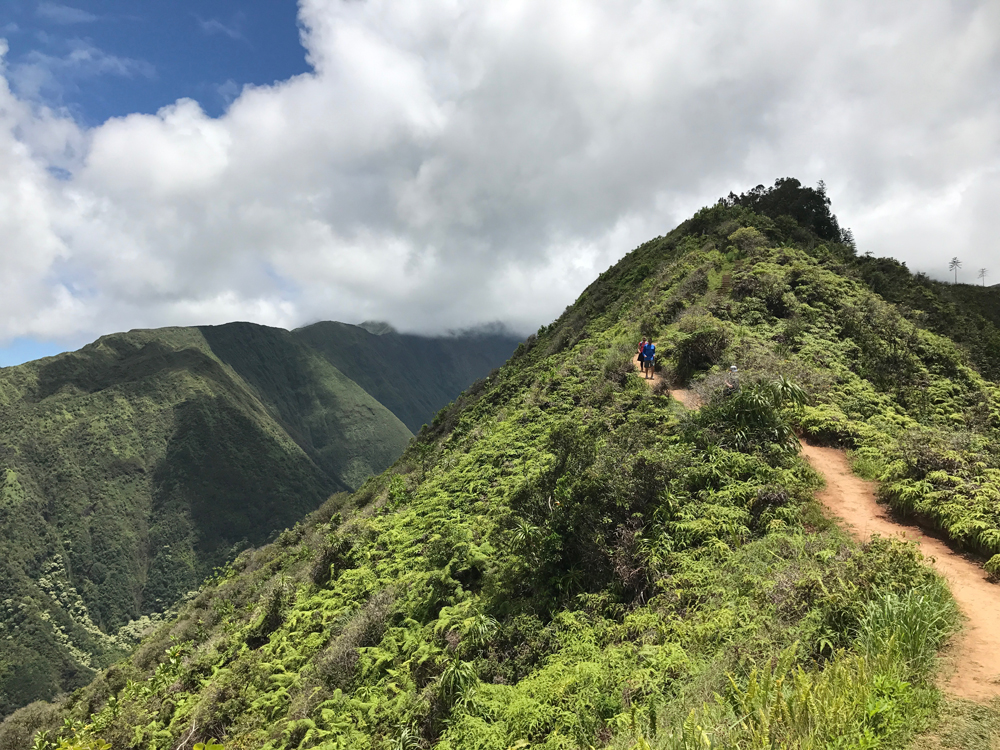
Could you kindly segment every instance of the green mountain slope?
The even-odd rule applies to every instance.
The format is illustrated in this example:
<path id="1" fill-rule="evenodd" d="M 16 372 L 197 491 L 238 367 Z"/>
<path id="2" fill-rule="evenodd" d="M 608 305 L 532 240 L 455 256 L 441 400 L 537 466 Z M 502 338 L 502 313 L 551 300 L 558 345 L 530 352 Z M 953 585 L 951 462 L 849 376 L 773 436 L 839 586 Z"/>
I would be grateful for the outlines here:
<path id="1" fill-rule="evenodd" d="M 218 329 L 164 329 L 107 336 L 77 352 L 0 370 L 0 620 L 5 647 L 0 652 L 0 712 L 5 713 L 24 703 L 85 684 L 97 668 L 121 657 L 132 642 L 113 636 L 118 629 L 142 615 L 166 608 L 244 546 L 262 543 L 272 531 L 293 524 L 335 492 L 348 490 L 391 463 L 406 446 L 411 433 L 388 410 L 321 358 L 298 344 L 288 332 L 256 326 L 231 326 Z"/>
<path id="2" fill-rule="evenodd" d="M 295 337 L 309 346 L 387 407 L 406 424 L 411 431 L 416 432 L 468 385 L 503 364 L 521 340 L 508 334 L 484 332 L 434 338 L 398 333 L 385 327 L 375 334 L 363 327 L 334 322 L 322 322 L 292 331 Z"/>
<path id="3" fill-rule="evenodd" d="M 232 323 L 222 326 L 206 326 L 199 329 L 215 355 L 252 387 L 287 433 L 326 473 L 352 488 L 358 487 L 365 479 L 393 462 L 405 447 L 410 435 L 398 417 L 355 381 L 288 331 L 246 323 Z M 461 387 L 455 387 L 452 393 L 460 392 Z"/>
<path id="4" fill-rule="evenodd" d="M 894 303 L 909 320 L 922 327 L 952 339 L 967 351 L 971 360 L 983 374 L 994 380 L 1000 379 L 1000 289 L 962 284 L 950 284 L 934 281 L 922 274 L 911 275 L 905 265 L 888 258 L 860 257 L 856 262 L 861 277 L 871 289 L 888 301 Z"/>
<path id="5" fill-rule="evenodd" d="M 852 246 L 838 241 L 823 193 L 782 181 L 778 197 L 756 190 L 750 207 L 733 196 L 631 253 L 592 284 L 565 314 L 523 344 L 509 363 L 441 412 L 393 466 L 351 495 L 338 496 L 269 546 L 243 553 L 129 658 L 62 703 L 24 708 L 0 726 L 0 750 L 27 743 L 39 727 L 81 743 L 98 736 L 118 748 L 170 748 L 215 736 L 229 748 L 754 748 L 897 747 L 935 718 L 934 653 L 956 622 L 954 607 L 942 582 L 901 541 L 877 540 L 859 547 L 822 517 L 811 498 L 819 479 L 799 456 L 795 429 L 814 440 L 852 446 L 858 471 L 881 479 L 885 496 L 905 510 L 915 498 L 948 510 L 938 518 L 956 521 L 973 512 L 971 485 L 985 505 L 1000 482 L 998 392 L 962 347 L 916 323 L 866 285 Z M 635 374 L 632 359 L 640 335 L 656 338 L 662 376 L 698 391 L 706 406 L 694 414 Z M 743 370 L 741 392 L 726 399 L 721 386 L 733 361 Z M 986 512 L 964 531 L 997 529 Z M 957 540 L 963 527 L 944 524 Z"/>

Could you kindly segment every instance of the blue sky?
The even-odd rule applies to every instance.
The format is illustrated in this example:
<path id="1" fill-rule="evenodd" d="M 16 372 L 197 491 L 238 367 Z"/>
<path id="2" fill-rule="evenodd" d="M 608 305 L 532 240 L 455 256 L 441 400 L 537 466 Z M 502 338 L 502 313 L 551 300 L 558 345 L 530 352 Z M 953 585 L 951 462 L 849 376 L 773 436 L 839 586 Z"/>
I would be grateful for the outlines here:
<path id="1" fill-rule="evenodd" d="M 995 215 L 1000 199 L 1000 4 L 995 0 L 911 0 L 892 4 L 863 0 L 670 0 L 418 0 L 260 0 L 256 2 L 0 0 L 0 31 L 6 51 L 0 78 L 0 364 L 78 346 L 113 331 L 246 320 L 289 328 L 320 320 L 385 320 L 404 332 L 436 333 L 499 321 L 524 334 L 550 322 L 599 274 L 636 246 L 669 230 L 717 197 L 791 175 L 812 186 L 824 179 L 841 225 L 852 229 L 860 251 L 899 258 L 911 268 L 946 280 L 951 257 L 963 260 L 959 281 L 974 282 L 981 267 L 997 280 Z"/>
<path id="2" fill-rule="evenodd" d="M 66 350 L 65 344 L 29 338 L 17 338 L 0 348 L 0 367 L 4 367 L 16 365 L 33 360 L 60 353 Z"/>
<path id="3" fill-rule="evenodd" d="M 16 94 L 67 110 L 80 125 L 94 127 L 111 118 L 136 113 L 153 113 L 183 97 L 196 99 L 209 116 L 219 116 L 246 84 L 265 85 L 308 71 L 297 22 L 297 3 L 293 0 L 128 0 L 87 0 L 71 3 L 30 0 L 4 0 L 0 5 L 0 36 L 8 40 L 7 75 Z M 59 353 L 88 339 L 59 341 L 20 337 L 0 345 L 0 368 Z"/>
<path id="4" fill-rule="evenodd" d="M 67 108 L 82 125 L 97 126 L 109 118 L 137 112 L 152 113 L 182 97 L 194 97 L 211 116 L 219 115 L 245 84 L 270 84 L 306 71 L 305 52 L 299 41 L 296 3 L 291 0 L 128 0 L 87 0 L 72 3 L 32 0 L 4 0 L 0 9 L 0 33 L 9 43 L 7 62 L 15 91 Z"/>

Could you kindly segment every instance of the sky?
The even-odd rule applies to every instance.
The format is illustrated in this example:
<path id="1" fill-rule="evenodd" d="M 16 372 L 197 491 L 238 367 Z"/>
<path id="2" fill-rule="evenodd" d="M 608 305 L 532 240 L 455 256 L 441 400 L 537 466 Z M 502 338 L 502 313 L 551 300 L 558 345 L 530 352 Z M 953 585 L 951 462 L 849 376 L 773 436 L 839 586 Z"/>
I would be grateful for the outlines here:
<path id="1" fill-rule="evenodd" d="M 1000 1 L 947 0 L 715 0 L 383 1 L 379 0 L 101 1 L 5 0 L 0 15 L 0 366 L 78 346 L 104 333 L 135 328 L 247 320 L 289 328 L 319 320 L 386 320 L 402 330 L 435 333 L 500 321 L 523 334 L 551 321 L 600 273 L 628 252 L 726 194 L 791 175 L 812 186 L 824 179 L 841 225 L 852 228 L 860 251 L 891 256 L 943 280 L 952 256 L 964 262 L 959 281 L 973 282 L 980 267 L 1000 279 L 995 226 L 1000 190 Z"/>

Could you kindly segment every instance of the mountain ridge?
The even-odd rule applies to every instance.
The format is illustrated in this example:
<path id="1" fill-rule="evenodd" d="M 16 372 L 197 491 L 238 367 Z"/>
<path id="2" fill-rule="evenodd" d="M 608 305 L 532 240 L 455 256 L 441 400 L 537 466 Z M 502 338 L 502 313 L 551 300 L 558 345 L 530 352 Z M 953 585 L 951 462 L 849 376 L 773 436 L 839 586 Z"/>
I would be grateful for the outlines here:
<path id="1" fill-rule="evenodd" d="M 357 326 L 327 321 L 292 330 L 292 335 L 307 344 L 370 393 L 396 415 L 415 433 L 444 405 L 470 384 L 503 362 L 520 340 L 503 331 L 485 330 L 431 337 L 386 330 L 376 334 Z M 396 377 L 395 372 L 403 372 L 403 377 Z"/>
<path id="2" fill-rule="evenodd" d="M 0 626 L 6 627 L 6 648 L 0 655 L 0 713 L 87 683 L 95 669 L 112 663 L 133 648 L 132 632 L 148 626 L 148 616 L 165 610 L 241 549 L 260 544 L 278 530 L 293 525 L 332 494 L 349 491 L 396 459 L 412 435 L 391 411 L 289 331 L 246 323 L 215 327 L 144 329 L 104 336 L 79 350 L 0 370 L 0 551 L 5 572 L 0 587 Z M 439 408 L 449 401 L 439 392 L 433 405 Z"/>
<path id="3" fill-rule="evenodd" d="M 214 737 L 233 748 L 624 748 L 904 746 L 925 726 L 948 721 L 935 680 L 935 652 L 958 625 L 955 605 L 942 582 L 902 540 L 853 541 L 820 512 L 813 496 L 821 481 L 798 453 L 797 431 L 817 443 L 852 448 L 855 472 L 878 482 L 880 497 L 902 513 L 921 514 L 959 543 L 999 554 L 1000 387 L 981 373 L 973 351 L 920 325 L 921 319 L 872 291 L 853 246 L 832 219 L 824 193 L 786 180 L 776 201 L 763 188 L 751 197 L 762 212 L 798 206 L 827 237 L 783 214 L 757 213 L 734 199 L 705 208 L 671 232 L 641 245 L 596 279 L 559 318 L 520 345 L 508 363 L 444 407 L 388 470 L 327 503 L 269 545 L 243 553 L 135 651 L 63 703 L 26 708 L 0 726 L 0 750 L 47 727 L 73 741 L 106 740 L 115 748 L 166 748 Z M 662 378 L 691 388 L 705 405 L 690 414 L 660 384 L 650 388 L 634 372 L 639 337 L 655 339 Z M 731 363 L 739 362 L 741 388 L 727 397 L 724 386 Z M 954 301 L 955 320 L 974 321 L 975 302 Z M 924 622 L 918 636 L 903 626 Z"/>

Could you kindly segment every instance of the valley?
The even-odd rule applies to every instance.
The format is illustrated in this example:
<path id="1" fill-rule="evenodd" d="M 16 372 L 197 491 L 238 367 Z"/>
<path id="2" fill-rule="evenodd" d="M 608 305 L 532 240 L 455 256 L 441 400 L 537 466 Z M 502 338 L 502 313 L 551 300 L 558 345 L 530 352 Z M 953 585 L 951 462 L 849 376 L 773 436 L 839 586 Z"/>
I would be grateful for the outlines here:
<path id="1" fill-rule="evenodd" d="M 0 534 L 0 627 L 6 645 L 0 654 L 0 714 L 87 684 L 96 672 L 130 653 L 140 633 L 209 575 L 244 549 L 264 543 L 274 533 L 293 525 L 334 494 L 352 491 L 393 462 L 408 445 L 412 433 L 393 412 L 329 361 L 334 351 L 342 364 L 358 357 L 365 367 L 378 337 L 360 328 L 332 323 L 341 330 L 356 329 L 357 346 L 340 351 L 341 340 L 311 335 L 317 347 L 326 340 L 324 354 L 303 342 L 297 332 L 241 323 L 212 327 L 162 329 L 113 334 L 75 352 L 0 370 Z M 518 341 L 498 334 L 483 348 L 475 335 L 442 340 L 411 337 L 394 354 L 417 357 L 451 347 L 459 353 L 451 359 L 427 357 L 423 377 L 435 366 L 443 370 L 440 386 L 425 392 L 401 363 L 387 362 L 382 383 L 397 383 L 398 398 L 417 402 L 403 415 L 425 421 L 476 378 L 503 362 Z"/>

